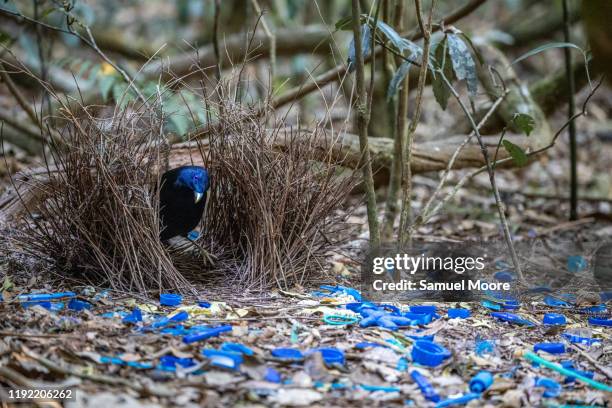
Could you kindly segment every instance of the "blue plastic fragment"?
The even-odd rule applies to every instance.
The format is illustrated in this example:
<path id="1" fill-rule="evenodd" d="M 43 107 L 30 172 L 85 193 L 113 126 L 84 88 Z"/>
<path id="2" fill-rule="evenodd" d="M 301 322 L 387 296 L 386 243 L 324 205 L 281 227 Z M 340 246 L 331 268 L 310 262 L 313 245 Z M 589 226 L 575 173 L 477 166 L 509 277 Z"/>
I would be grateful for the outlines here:
<path id="1" fill-rule="evenodd" d="M 181 311 L 175 314 L 171 317 L 165 316 L 159 318 L 152 322 L 150 326 L 146 328 L 146 330 L 155 329 L 159 329 L 163 328 L 172 324 L 179 323 L 185 321 L 189 318 L 189 314 L 185 311 Z"/>
<path id="2" fill-rule="evenodd" d="M 567 259 L 567 267 L 569 272 L 576 273 L 580 272 L 587 268 L 588 264 L 585 258 L 581 256 L 577 255 L 573 255 L 575 256 L 569 256 Z"/>
<path id="3" fill-rule="evenodd" d="M 49 310 L 56 312 L 63 310 L 65 305 L 64 306 L 64 302 L 51 302 Z"/>
<path id="4" fill-rule="evenodd" d="M 195 361 L 191 358 L 179 358 L 172 355 L 167 355 L 160 357 L 160 364 L 161 368 L 170 371 L 174 371 L 177 365 L 181 367 L 186 368 L 196 365 Z"/>
<path id="5" fill-rule="evenodd" d="M 612 300 L 612 291 L 606 291 L 600 293 L 600 297 L 602 302 L 606 302 Z"/>
<path id="6" fill-rule="evenodd" d="M 475 351 L 478 356 L 481 356 L 485 354 L 489 354 L 493 353 L 495 349 L 495 345 L 494 342 L 487 340 L 477 340 L 475 346 Z"/>
<path id="7" fill-rule="evenodd" d="M 397 387 L 384 386 L 372 385 L 361 384 L 359 385 L 363 390 L 373 392 L 379 391 L 388 392 L 398 392 L 401 390 Z"/>
<path id="8" fill-rule="evenodd" d="M 515 280 L 516 280 L 516 275 L 509 271 L 506 270 L 497 272 L 493 275 L 494 279 L 495 279 L 500 282 L 511 282 Z"/>
<path id="9" fill-rule="evenodd" d="M 576 296 L 569 294 L 562 294 L 557 296 L 547 295 L 544 299 L 544 303 L 549 306 L 553 307 L 568 308 L 573 306 L 576 301 Z"/>
<path id="10" fill-rule="evenodd" d="M 179 294 L 167 293 L 164 293 L 160 294 L 160 304 L 163 306 L 176 306 L 180 305 L 182 301 L 182 296 Z"/>
<path id="11" fill-rule="evenodd" d="M 28 308 L 37 305 L 49 310 L 51 309 L 51 302 L 49 301 L 25 301 L 27 302 L 22 302 L 21 304 L 23 308 Z"/>
<path id="12" fill-rule="evenodd" d="M 541 377 L 537 379 L 535 386 L 540 387 L 546 388 L 543 394 L 543 397 L 548 398 L 554 398 L 558 396 L 561 392 L 561 385 L 556 381 L 550 378 Z"/>
<path id="13" fill-rule="evenodd" d="M 126 366 L 139 369 L 150 369 L 154 367 L 152 363 L 144 363 L 132 361 L 125 361 L 119 357 L 115 357 L 101 356 L 99 362 L 106 364 L 112 364 Z"/>
<path id="14" fill-rule="evenodd" d="M 91 303 L 73 298 L 69 301 L 68 305 L 68 309 L 76 311 L 89 310 L 91 310 L 93 306 L 92 305 Z"/>
<path id="15" fill-rule="evenodd" d="M 210 302 L 204 301 L 202 300 L 197 302 L 199 307 L 206 308 L 210 308 L 211 304 Z"/>
<path id="16" fill-rule="evenodd" d="M 556 313 L 546 313 L 543 318 L 543 324 L 548 325 L 564 325 L 568 322 L 567 321 L 566 317 L 562 314 Z"/>
<path id="17" fill-rule="evenodd" d="M 482 393 L 492 385 L 494 380 L 493 376 L 490 372 L 486 371 L 480 371 L 470 380 L 469 384 L 469 388 L 471 392 L 478 393 Z"/>
<path id="18" fill-rule="evenodd" d="M 405 357 L 401 357 L 398 361 L 395 369 L 402 372 L 407 370 L 408 368 L 408 361 Z"/>
<path id="19" fill-rule="evenodd" d="M 415 382 L 418 386 L 425 399 L 434 402 L 438 402 L 441 398 L 435 389 L 427 379 L 426 377 L 416 370 L 410 371 L 410 375 Z"/>
<path id="20" fill-rule="evenodd" d="M 413 305 L 409 307 L 410 311 L 410 312 L 418 314 L 426 314 L 433 315 L 437 312 L 437 307 L 434 305 Z"/>
<path id="21" fill-rule="evenodd" d="M 187 344 L 208 339 L 210 338 L 219 336 L 221 333 L 225 332 L 232 331 L 232 325 L 225 325 L 217 327 L 206 329 L 183 337 L 183 342 Z"/>
<path id="22" fill-rule="evenodd" d="M 566 339 L 572 343 L 576 343 L 580 344 L 589 345 L 589 346 L 596 343 L 600 343 L 603 341 L 600 339 L 588 337 L 585 337 L 575 334 L 567 332 L 563 333 L 562 332 L 562 337 Z"/>
<path id="23" fill-rule="evenodd" d="M 362 342 L 355 344 L 355 346 L 354 347 L 361 350 L 369 348 L 382 347 L 387 347 L 383 345 L 378 343 L 370 342 Z"/>
<path id="24" fill-rule="evenodd" d="M 470 317 L 471 313 L 472 312 L 468 309 L 462 308 L 452 308 L 448 310 L 448 317 L 452 319 L 453 318 L 465 319 Z"/>
<path id="25" fill-rule="evenodd" d="M 590 325 L 598 326 L 611 327 L 612 325 L 612 318 L 604 317 L 598 317 L 592 316 L 594 317 L 589 317 L 588 321 Z"/>
<path id="26" fill-rule="evenodd" d="M 409 326 L 413 324 L 414 320 L 407 317 L 394 315 L 387 312 L 367 308 L 369 309 L 362 309 L 361 313 L 363 317 L 359 324 L 362 327 L 368 327 L 377 326 L 389 329 L 394 331 L 403 326 Z"/>
<path id="27" fill-rule="evenodd" d="M 308 351 L 307 354 L 311 354 L 317 352 L 321 353 L 323 360 L 326 365 L 330 365 L 337 364 L 344 365 L 345 361 L 345 357 L 344 353 L 340 350 L 336 348 L 316 348 Z"/>
<path id="28" fill-rule="evenodd" d="M 475 399 L 479 399 L 482 394 L 476 393 L 469 393 L 462 396 L 455 398 L 448 399 L 441 401 L 435 405 L 435 408 L 442 408 L 459 405 L 464 405 L 471 401 Z"/>
<path id="29" fill-rule="evenodd" d="M 406 336 L 414 340 L 419 340 L 434 341 L 435 336 L 434 334 L 428 335 L 410 334 Z"/>
<path id="30" fill-rule="evenodd" d="M 292 348 L 276 348 L 271 351 L 272 356 L 280 359 L 289 360 L 303 360 L 304 356 L 302 352 L 298 349 Z"/>
<path id="31" fill-rule="evenodd" d="M 266 370 L 265 377 L 264 375 L 264 380 L 274 383 L 281 383 L 282 379 L 281 374 L 275 369 L 271 367 L 267 367 Z"/>
<path id="32" fill-rule="evenodd" d="M 534 323 L 519 316 L 515 314 L 506 312 L 491 312 L 491 316 L 499 320 L 511 323 L 528 326 L 534 326 Z"/>
<path id="33" fill-rule="evenodd" d="M 541 342 L 543 343 L 538 343 L 534 345 L 534 350 L 535 352 L 539 351 L 543 351 L 548 353 L 551 354 L 561 354 L 566 352 L 566 348 L 564 343 L 553 343 Z"/>
<path id="34" fill-rule="evenodd" d="M 429 324 L 433 320 L 434 316 L 433 314 L 429 314 L 410 312 L 406 312 L 401 315 L 402 316 L 411 320 L 411 325 L 425 325 Z"/>
<path id="35" fill-rule="evenodd" d="M 500 311 L 502 310 L 502 305 L 491 301 L 489 300 L 483 300 L 482 302 L 481 300 L 481 305 L 491 310 Z"/>
<path id="36" fill-rule="evenodd" d="M 225 342 L 221 345 L 220 350 L 225 351 L 238 353 L 249 356 L 253 356 L 254 354 L 253 350 L 246 346 L 240 343 L 226 342 Z"/>
<path id="37" fill-rule="evenodd" d="M 353 302 L 345 305 L 345 308 L 352 311 L 357 313 L 361 313 L 362 310 L 367 309 L 372 309 L 377 310 L 378 308 L 374 303 L 370 302 Z"/>
<path id="38" fill-rule="evenodd" d="M 603 314 L 607 312 L 607 309 L 605 304 L 598 304 L 600 305 L 596 305 L 579 309 L 577 313 L 584 314 L 590 314 L 592 315 Z"/>
<path id="39" fill-rule="evenodd" d="M 238 369 L 244 360 L 241 354 L 227 351 L 216 350 L 212 349 L 204 349 L 202 352 L 203 355 L 208 358 L 213 366 L 234 370 Z"/>
<path id="40" fill-rule="evenodd" d="M 67 298 L 73 298 L 77 295 L 73 292 L 62 292 L 60 293 L 54 293 L 50 294 L 46 293 L 34 294 L 30 294 L 18 295 L 17 298 L 20 302 L 32 302 L 49 301 Z"/>
<path id="41" fill-rule="evenodd" d="M 451 356 L 450 351 L 436 343 L 424 340 L 419 340 L 414 343 L 411 354 L 413 362 L 426 366 L 434 367 L 442 363 L 447 358 Z"/>
<path id="42" fill-rule="evenodd" d="M 574 363 L 570 360 L 564 360 L 566 361 L 561 361 L 561 366 L 566 369 L 574 372 L 579 375 L 592 379 L 594 378 L 594 373 L 592 372 L 579 370 L 575 368 Z M 573 377 L 569 376 L 565 378 L 564 383 L 568 384 L 576 381 L 576 377 Z"/>
<path id="43" fill-rule="evenodd" d="M 200 235 L 200 233 L 196 230 L 192 230 L 194 231 L 190 231 L 187 235 L 187 238 L 192 241 L 194 241 L 198 239 Z"/>
<path id="44" fill-rule="evenodd" d="M 123 323 L 130 324 L 135 324 L 139 322 L 142 322 L 143 319 L 141 310 L 137 307 L 135 307 L 129 315 L 125 316 L 122 320 Z"/>

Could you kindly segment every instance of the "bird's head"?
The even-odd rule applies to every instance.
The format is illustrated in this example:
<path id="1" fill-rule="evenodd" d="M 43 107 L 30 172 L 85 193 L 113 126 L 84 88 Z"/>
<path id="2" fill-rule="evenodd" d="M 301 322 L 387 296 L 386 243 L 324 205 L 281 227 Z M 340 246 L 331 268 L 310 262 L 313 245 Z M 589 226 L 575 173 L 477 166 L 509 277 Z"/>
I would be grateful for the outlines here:
<path id="1" fill-rule="evenodd" d="M 209 175 L 207 170 L 198 166 L 187 166 L 181 169 L 175 182 L 175 185 L 179 187 L 184 187 L 188 188 L 194 192 L 194 198 L 196 203 L 200 201 L 208 189 L 209 185 Z"/>

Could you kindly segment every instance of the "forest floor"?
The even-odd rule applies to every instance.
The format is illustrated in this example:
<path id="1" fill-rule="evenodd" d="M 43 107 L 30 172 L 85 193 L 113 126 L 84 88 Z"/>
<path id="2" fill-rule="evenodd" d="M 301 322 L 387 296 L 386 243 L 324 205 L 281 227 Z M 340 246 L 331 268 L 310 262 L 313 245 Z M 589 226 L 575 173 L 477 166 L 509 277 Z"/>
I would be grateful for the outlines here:
<path id="1" fill-rule="evenodd" d="M 347 244 L 342 256 L 335 255 L 329 275 L 338 285 L 336 292 L 314 288 L 237 294 L 229 288 L 203 288 L 200 299 L 185 299 L 179 307 L 161 306 L 157 299 L 80 286 L 49 284 L 41 276 L 28 278 L 6 271 L 3 301 L 0 307 L 0 376 L 15 389 L 72 389 L 75 399 L 65 401 L 65 406 L 113 406 L 117 407 L 174 406 L 433 406 L 410 376 L 415 369 L 425 377 L 442 400 L 466 395 L 475 399 L 467 406 L 558 406 L 562 404 L 607 405 L 611 394 L 565 377 L 522 356 L 540 342 L 561 342 L 566 346 L 563 354 L 538 353 L 553 363 L 572 361 L 573 367 L 608 385 L 612 379 L 612 333 L 609 328 L 586 323 L 595 303 L 587 296 L 580 296 L 565 307 L 556 305 L 544 292 L 520 299 L 520 307 L 506 310 L 503 302 L 411 302 L 436 307 L 432 322 L 393 330 L 377 326 L 361 328 L 364 318 L 345 306 L 365 301 L 355 289 L 359 289 L 358 258 L 363 235 L 356 231 L 355 239 Z M 612 224 L 589 218 L 567 223 L 542 212 L 535 221 L 526 216 L 520 224 L 525 231 L 534 231 L 553 240 L 581 237 L 586 243 L 609 231 Z M 429 239 L 448 240 L 495 233 L 494 221 L 465 220 L 461 214 L 450 220 L 447 215 L 430 225 Z M 414 340 L 429 336 L 452 353 L 437 367 L 422 366 L 411 361 Z M 75 291 L 77 300 L 60 299 L 49 304 L 26 307 L 12 295 L 36 292 L 51 293 Z M 483 369 L 494 375 L 494 383 L 482 394 L 470 394 L 469 380 Z M 568 320 L 565 326 L 549 326 L 541 324 L 544 313 L 563 313 Z M 212 327 L 221 327 L 220 333 L 186 345 L 184 338 Z M 492 317 L 495 307 L 518 315 L 528 322 L 508 322 Z M 597 340 L 591 345 L 572 343 L 562 334 L 569 332 Z M 290 348 L 302 351 L 298 359 L 284 359 L 277 348 Z M 448 318 L 449 308 L 469 309 L 469 318 Z M 341 316 L 344 324 L 330 324 L 323 317 Z M 359 207 L 352 215 L 355 222 L 365 210 Z M 2 398 L 9 402 L 9 389 L 4 386 Z M 453 233 L 445 233 L 453 224 L 462 226 Z M 320 348 L 340 350 L 340 357 L 336 351 L 312 352 Z M 465 211 L 475 215 L 479 204 Z M 428 187 L 419 186 L 419 194 L 425 194 Z M 132 311 L 141 310 L 142 322 Z M 554 379 L 552 386 L 541 378 Z"/>

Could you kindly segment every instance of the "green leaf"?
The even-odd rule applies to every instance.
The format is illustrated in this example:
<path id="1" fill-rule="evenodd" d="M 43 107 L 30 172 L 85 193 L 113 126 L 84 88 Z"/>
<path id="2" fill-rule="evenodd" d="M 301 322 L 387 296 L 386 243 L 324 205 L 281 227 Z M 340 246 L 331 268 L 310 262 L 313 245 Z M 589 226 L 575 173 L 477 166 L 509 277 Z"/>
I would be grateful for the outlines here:
<path id="1" fill-rule="evenodd" d="M 459 34 L 464 41 L 469 45 L 472 51 L 473 55 L 475 55 L 479 63 L 479 64 L 483 65 L 484 64 L 484 60 L 479 50 L 474 45 L 472 41 L 469 37 L 469 36 L 462 32 Z"/>
<path id="2" fill-rule="evenodd" d="M 0 287 L 0 295 L 1 293 L 1 292 L 8 291 L 12 290 L 14 288 L 14 284 L 11 279 L 7 274 L 3 280 L 2 287 Z"/>
<path id="3" fill-rule="evenodd" d="M 451 59 L 454 71 L 458 80 L 466 80 L 468 90 L 471 95 L 475 95 L 477 91 L 478 83 L 475 62 L 469 49 L 465 42 L 456 34 L 447 34 L 449 53 Z"/>
<path id="4" fill-rule="evenodd" d="M 10 42 L 12 39 L 12 37 L 10 35 L 3 31 L 0 31 L 0 44 L 2 44 Z"/>
<path id="5" fill-rule="evenodd" d="M 450 90 L 441 76 L 444 75 L 448 81 L 452 83 L 453 73 L 452 64 L 448 52 L 447 42 L 445 38 L 444 40 L 438 43 L 434 52 L 434 65 L 436 69 L 440 70 L 442 74 L 432 75 L 432 89 L 436 100 L 443 110 L 447 109 L 448 100 L 451 94 Z"/>
<path id="6" fill-rule="evenodd" d="M 335 23 L 335 29 L 338 30 L 348 30 L 351 28 L 352 16 L 351 17 L 350 15 L 343 18 L 342 18 Z"/>
<path id="7" fill-rule="evenodd" d="M 516 113 L 513 117 L 512 121 L 516 127 L 523 132 L 528 137 L 535 127 L 535 120 L 530 115 L 523 113 Z"/>
<path id="8" fill-rule="evenodd" d="M 585 53 L 583 49 L 575 44 L 567 42 L 552 42 L 540 46 L 533 49 L 520 56 L 513 61 L 510 65 L 517 63 L 537 54 L 544 51 L 557 48 L 573 48 L 579 50 L 585 57 Z"/>
<path id="9" fill-rule="evenodd" d="M 510 155 L 517 166 L 521 167 L 525 166 L 528 162 L 528 157 L 522 148 L 513 143 L 509 141 L 504 139 L 502 142 L 505 149 Z"/>
<path id="10" fill-rule="evenodd" d="M 406 76 L 409 71 L 411 65 L 410 61 L 404 61 L 397 70 L 394 75 L 392 79 L 390 80 L 387 92 L 387 101 L 390 101 L 393 97 L 398 91 L 400 85 Z"/>

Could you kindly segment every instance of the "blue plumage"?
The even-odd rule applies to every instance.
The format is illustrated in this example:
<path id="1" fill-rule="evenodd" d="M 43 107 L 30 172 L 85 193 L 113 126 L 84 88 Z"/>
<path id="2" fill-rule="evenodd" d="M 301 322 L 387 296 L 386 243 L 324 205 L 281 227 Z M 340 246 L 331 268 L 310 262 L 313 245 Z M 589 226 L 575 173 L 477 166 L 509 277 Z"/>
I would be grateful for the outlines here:
<path id="1" fill-rule="evenodd" d="M 197 226 L 202 217 L 205 206 L 207 193 L 209 186 L 209 175 L 207 170 L 199 166 L 185 166 L 169 170 L 161 176 L 160 204 L 161 240 L 166 241 L 176 236 L 185 236 Z"/>

